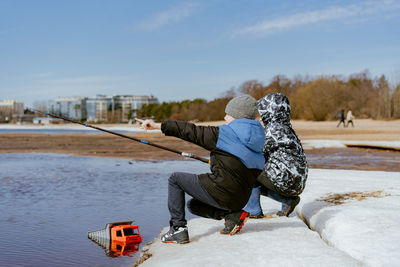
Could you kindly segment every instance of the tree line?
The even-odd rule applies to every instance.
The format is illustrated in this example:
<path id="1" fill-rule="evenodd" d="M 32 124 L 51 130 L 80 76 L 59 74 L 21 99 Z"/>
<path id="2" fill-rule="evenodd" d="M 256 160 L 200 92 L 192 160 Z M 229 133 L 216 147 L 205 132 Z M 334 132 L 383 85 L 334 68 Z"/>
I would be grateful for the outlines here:
<path id="1" fill-rule="evenodd" d="M 247 81 L 236 88 L 232 88 L 226 92 L 222 96 L 211 101 L 201 99 L 187 100 L 179 102 L 164 102 L 159 105 L 155 104 L 145 105 L 136 113 L 140 117 L 151 117 L 158 121 L 168 119 L 190 121 L 209 121 L 222 120 L 225 114 L 225 105 L 234 97 L 241 94 L 249 94 L 258 100 L 269 93 L 278 92 L 284 94 L 288 97 L 292 108 L 291 118 L 318 121 L 333 120 L 337 119 L 337 115 L 341 109 L 352 110 L 353 114 L 358 118 L 387 119 L 400 119 L 400 82 L 396 87 L 391 89 L 389 83 L 384 75 L 376 78 L 371 78 L 367 70 L 344 78 L 333 75 L 314 78 L 300 76 L 290 79 L 283 75 L 277 75 L 267 84 L 254 80 Z"/>

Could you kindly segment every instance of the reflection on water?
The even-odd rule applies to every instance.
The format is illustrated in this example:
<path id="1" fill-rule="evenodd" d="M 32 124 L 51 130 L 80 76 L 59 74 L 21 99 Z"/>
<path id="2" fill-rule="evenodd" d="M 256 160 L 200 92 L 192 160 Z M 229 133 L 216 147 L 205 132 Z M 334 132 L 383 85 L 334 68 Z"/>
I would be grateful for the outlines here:
<path id="1" fill-rule="evenodd" d="M 134 254 L 134 258 L 128 257 L 106 258 L 104 250 L 87 238 L 87 232 L 103 228 L 107 222 L 134 220 L 134 225 L 139 225 L 144 244 L 158 236 L 162 228 L 169 224 L 169 216 L 167 206 L 167 179 L 173 171 L 199 173 L 208 171 L 208 165 L 194 160 L 181 161 L 135 162 L 125 159 L 79 157 L 53 154 L 0 154 L 0 244 L 0 266 L 130 266 L 139 258 L 139 253 Z M 115 249 L 120 248 L 122 255 L 130 249 L 115 243 Z M 187 213 L 188 218 L 194 217 Z"/>
<path id="2" fill-rule="evenodd" d="M 133 257 L 139 251 L 140 243 L 128 242 L 123 242 L 113 241 L 111 245 L 111 249 L 108 251 L 106 251 L 106 255 L 110 257 L 114 257 L 125 256 Z"/>

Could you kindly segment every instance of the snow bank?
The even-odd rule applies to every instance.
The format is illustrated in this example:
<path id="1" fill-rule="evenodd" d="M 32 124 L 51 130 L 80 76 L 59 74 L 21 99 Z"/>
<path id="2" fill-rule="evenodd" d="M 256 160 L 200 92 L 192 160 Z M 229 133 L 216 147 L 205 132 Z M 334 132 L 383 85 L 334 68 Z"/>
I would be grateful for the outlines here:
<path id="1" fill-rule="evenodd" d="M 318 232 L 325 241 L 332 246 L 346 253 L 365 264 L 373 266 L 400 266 L 400 172 L 383 172 L 336 170 L 311 170 L 310 178 L 307 182 L 306 190 L 302 194 L 302 200 L 296 210 L 299 215 L 304 218 L 310 228 Z M 364 192 L 365 198 L 358 194 L 346 201 L 342 200 L 349 192 Z M 328 193 L 336 193 L 335 199 Z M 326 201 L 317 201 L 321 197 Z"/>
<path id="2" fill-rule="evenodd" d="M 158 237 L 151 244 L 144 247 L 142 253 L 150 253 L 154 255 L 147 260 L 143 262 L 141 266 L 230 266 L 358 266 L 362 265 L 385 266 L 400 266 L 400 190 L 400 173 L 390 172 L 374 172 L 339 170 L 326 170 L 312 169 L 310 173 L 306 189 L 302 196 L 302 200 L 296 209 L 299 216 L 307 222 L 314 231 L 310 230 L 307 226 L 298 216 L 257 219 L 250 219 L 244 226 L 241 232 L 233 236 L 225 236 L 218 233 L 223 226 L 223 221 L 217 221 L 201 218 L 190 220 L 188 224 L 191 243 L 183 245 L 173 244 L 162 244 Z M 381 191 L 359 201 L 350 199 L 338 206 L 325 201 L 317 201 L 321 198 L 326 198 L 328 193 L 373 192 Z M 262 196 L 262 205 L 265 214 L 276 213 L 280 207 L 279 203 Z M 164 228 L 162 234 L 169 229 Z"/>
<path id="3" fill-rule="evenodd" d="M 400 149 L 400 141 L 366 141 L 344 140 L 326 140 L 316 139 L 314 140 L 302 140 L 302 144 L 304 148 L 305 149 L 326 148 L 345 148 L 347 144 L 348 145 L 367 145 L 374 146 L 387 147 Z"/>

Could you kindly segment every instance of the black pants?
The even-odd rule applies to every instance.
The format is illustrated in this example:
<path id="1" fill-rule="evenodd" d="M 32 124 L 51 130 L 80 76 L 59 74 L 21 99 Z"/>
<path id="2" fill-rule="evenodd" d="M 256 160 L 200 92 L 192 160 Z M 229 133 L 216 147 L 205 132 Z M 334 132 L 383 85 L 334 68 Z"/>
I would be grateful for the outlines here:
<path id="1" fill-rule="evenodd" d="M 196 215 L 208 218 L 218 219 L 219 220 L 225 217 L 230 211 L 219 205 L 200 184 L 198 176 L 194 174 L 178 172 L 174 172 L 170 177 L 168 183 L 168 207 L 171 217 L 170 222 L 170 226 L 186 226 L 187 222 L 185 218 L 185 193 L 193 197 L 188 203 L 188 207 L 191 212 Z"/>
<path id="2" fill-rule="evenodd" d="M 348 120 L 346 128 L 347 127 L 348 127 L 351 122 L 352 126 L 353 128 L 354 126 L 353 121 L 352 120 Z"/>
<path id="3" fill-rule="evenodd" d="M 343 126 L 346 127 L 346 123 L 345 123 L 344 119 L 341 119 L 338 124 L 337 127 L 339 127 L 342 122 L 343 124 Z"/>
<path id="4" fill-rule="evenodd" d="M 267 176 L 265 172 L 263 172 L 257 177 L 257 181 L 255 187 L 261 185 L 261 189 L 260 194 L 269 197 L 277 201 L 282 202 L 286 202 L 297 197 L 296 195 L 288 195 L 288 194 L 277 189 L 271 181 Z"/>

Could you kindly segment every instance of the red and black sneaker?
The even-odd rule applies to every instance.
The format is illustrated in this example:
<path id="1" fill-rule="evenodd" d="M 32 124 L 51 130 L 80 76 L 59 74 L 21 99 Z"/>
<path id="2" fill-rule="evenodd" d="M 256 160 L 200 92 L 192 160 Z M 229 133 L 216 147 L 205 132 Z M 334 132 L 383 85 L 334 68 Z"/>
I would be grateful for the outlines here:
<path id="1" fill-rule="evenodd" d="M 189 243 L 190 241 L 188 232 L 188 228 L 186 226 L 182 227 L 176 227 L 172 226 L 168 232 L 163 235 L 162 234 L 161 241 L 164 243 L 173 243 L 182 244 Z"/>
<path id="2" fill-rule="evenodd" d="M 222 234 L 229 235 L 233 235 L 239 232 L 248 218 L 249 215 L 248 212 L 242 210 L 240 211 L 234 212 L 229 214 L 225 216 L 225 225 L 224 229 L 220 230 L 221 235 Z"/>

